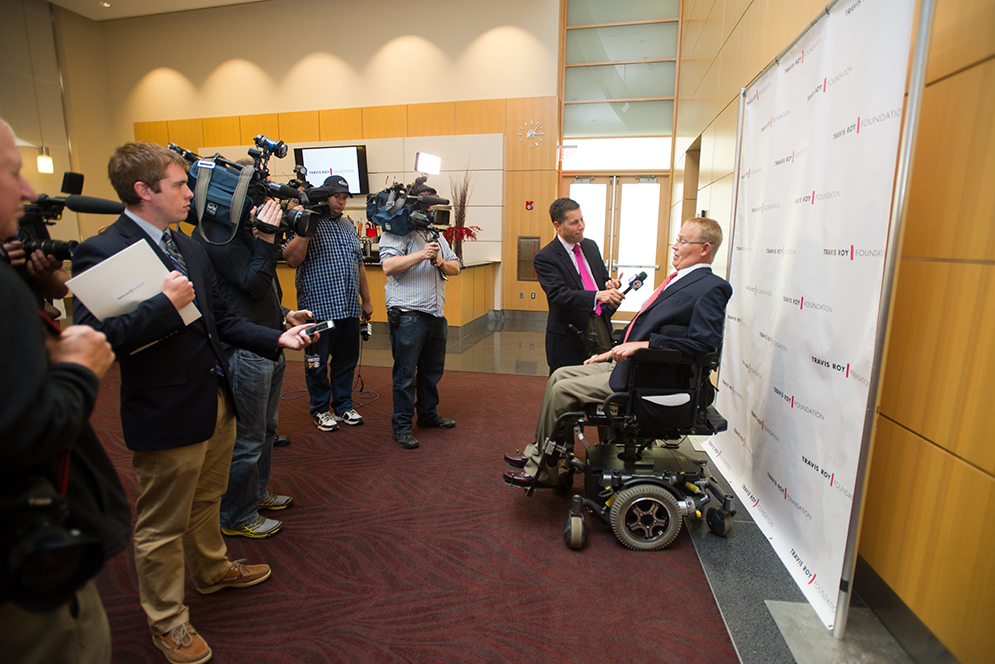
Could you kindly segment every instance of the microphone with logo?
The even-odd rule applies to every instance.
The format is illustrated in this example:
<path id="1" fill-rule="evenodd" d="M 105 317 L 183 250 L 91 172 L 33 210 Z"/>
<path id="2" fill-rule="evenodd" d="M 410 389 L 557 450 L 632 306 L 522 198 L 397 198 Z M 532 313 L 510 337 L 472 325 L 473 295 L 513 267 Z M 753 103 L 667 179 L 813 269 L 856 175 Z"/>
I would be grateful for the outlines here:
<path id="1" fill-rule="evenodd" d="M 633 277 L 629 282 L 626 288 L 622 292 L 623 297 L 631 291 L 637 290 L 642 287 L 647 276 L 647 272 L 643 271 Z M 602 311 L 607 312 L 610 317 L 617 309 L 617 307 L 607 304 L 602 306 Z"/>

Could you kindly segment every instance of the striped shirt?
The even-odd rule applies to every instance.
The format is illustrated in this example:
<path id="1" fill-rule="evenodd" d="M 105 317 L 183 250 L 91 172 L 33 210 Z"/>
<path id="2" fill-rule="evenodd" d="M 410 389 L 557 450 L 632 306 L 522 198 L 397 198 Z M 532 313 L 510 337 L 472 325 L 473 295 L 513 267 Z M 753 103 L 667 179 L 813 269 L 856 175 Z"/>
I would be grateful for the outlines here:
<path id="1" fill-rule="evenodd" d="M 388 276 L 385 288 L 386 308 L 397 307 L 421 311 L 437 317 L 444 317 L 445 293 L 445 283 L 439 270 L 428 261 L 421 261 L 401 274 Z M 387 232 L 383 233 L 379 243 L 380 259 L 409 255 L 421 251 L 429 241 L 428 232 L 415 230 L 403 236 Z M 450 261 L 457 258 L 444 237 L 440 236 L 437 240 L 441 249 L 440 254 L 443 260 Z"/>
<path id="2" fill-rule="evenodd" d="M 361 313 L 359 286 L 359 268 L 364 258 L 355 226 L 343 216 L 334 219 L 322 218 L 313 237 L 309 241 L 307 252 L 303 262 L 296 268 L 295 283 L 297 290 L 298 309 L 309 309 L 317 320 L 338 320 L 346 318 L 358 318 Z M 297 235 L 290 233 L 287 239 L 288 243 Z"/>

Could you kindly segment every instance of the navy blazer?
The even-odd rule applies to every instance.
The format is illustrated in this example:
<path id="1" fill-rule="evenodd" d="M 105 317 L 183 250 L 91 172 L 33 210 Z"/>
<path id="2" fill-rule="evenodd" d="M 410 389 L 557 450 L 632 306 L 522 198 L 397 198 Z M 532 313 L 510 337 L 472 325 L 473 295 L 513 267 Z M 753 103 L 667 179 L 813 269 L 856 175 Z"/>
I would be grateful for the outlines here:
<path id="1" fill-rule="evenodd" d="M 593 314 L 594 293 L 585 289 L 581 278 L 572 258 L 557 236 L 552 241 L 540 250 L 534 258 L 534 267 L 541 286 L 546 294 L 549 306 L 545 341 L 547 361 L 551 372 L 560 367 L 581 364 L 587 359 L 583 346 L 575 334 L 567 328 L 571 324 L 583 333 L 587 332 L 589 316 Z M 610 278 L 597 245 L 593 240 L 585 239 L 579 244 L 590 265 L 593 279 L 599 290 L 604 289 L 606 281 Z M 601 313 L 610 331 L 611 325 L 609 314 Z"/>
<path id="2" fill-rule="evenodd" d="M 708 267 L 694 270 L 663 291 L 657 299 L 644 311 L 632 320 L 622 333 L 622 339 L 629 332 L 628 342 L 649 340 L 649 348 L 668 348 L 677 350 L 688 357 L 695 357 L 715 350 L 722 343 L 726 305 L 732 294 L 732 286 L 725 280 L 712 273 Z M 609 384 L 613 391 L 625 391 L 627 387 L 629 360 L 624 360 L 614 366 Z"/>
<path id="3" fill-rule="evenodd" d="M 274 359 L 279 355 L 278 340 L 281 332 L 251 323 L 230 313 L 218 292 L 213 268 L 202 247 L 183 234 L 174 232 L 173 236 L 187 266 L 201 317 L 187 326 L 169 299 L 160 293 L 142 302 L 134 312 L 99 321 L 77 297 L 73 304 L 74 323 L 89 325 L 105 334 L 117 355 L 121 374 L 121 414 L 125 443 L 129 449 L 137 451 L 169 449 L 203 442 L 212 436 L 216 427 L 218 378 L 215 364 L 227 368 L 226 355 L 221 343 L 235 345 Z M 146 241 L 169 271 L 174 269 L 171 261 L 157 244 L 129 216 L 124 215 L 100 234 L 87 239 L 77 247 L 72 260 L 73 274 L 78 275 L 136 242 Z M 221 383 L 231 393 L 225 378 Z"/>

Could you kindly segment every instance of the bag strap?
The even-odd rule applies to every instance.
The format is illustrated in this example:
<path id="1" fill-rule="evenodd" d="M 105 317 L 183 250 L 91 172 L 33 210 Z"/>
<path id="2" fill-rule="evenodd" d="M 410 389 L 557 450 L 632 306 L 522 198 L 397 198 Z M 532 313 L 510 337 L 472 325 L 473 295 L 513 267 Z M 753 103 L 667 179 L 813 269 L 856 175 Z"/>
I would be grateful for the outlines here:
<path id="1" fill-rule="evenodd" d="M 195 197 L 198 222 L 198 231 L 203 240 L 209 244 L 216 246 L 222 246 L 231 242 L 238 230 L 249 184 L 255 169 L 251 166 L 242 167 L 233 195 L 232 206 L 229 211 L 231 231 L 228 239 L 217 243 L 208 238 L 203 229 L 203 217 L 206 206 L 208 189 L 214 169 L 206 169 L 208 172 L 206 177 L 202 177 L 204 169 L 198 167 L 197 184 Z"/>

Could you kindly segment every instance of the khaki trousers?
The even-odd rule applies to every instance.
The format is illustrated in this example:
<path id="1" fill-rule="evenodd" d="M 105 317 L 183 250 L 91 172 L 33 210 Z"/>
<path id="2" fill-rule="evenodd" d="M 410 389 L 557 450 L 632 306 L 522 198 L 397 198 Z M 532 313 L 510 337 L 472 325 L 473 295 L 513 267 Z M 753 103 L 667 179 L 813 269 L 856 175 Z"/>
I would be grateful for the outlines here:
<path id="1" fill-rule="evenodd" d="M 615 365 L 612 361 L 586 365 L 578 365 L 561 367 L 552 374 L 546 386 L 535 435 L 535 442 L 527 446 L 524 453 L 530 458 L 524 470 L 535 478 L 540 471 L 538 463 L 540 446 L 553 433 L 556 420 L 563 413 L 579 410 L 586 404 L 603 401 L 611 392 L 609 385 L 610 374 Z M 540 472 L 539 477 L 540 481 L 548 481 Z"/>
<path id="2" fill-rule="evenodd" d="M 219 388 L 217 422 L 214 435 L 202 443 L 167 450 L 134 452 L 132 461 L 137 477 L 140 494 L 136 503 L 137 521 L 134 534 L 135 557 L 139 583 L 140 600 L 153 634 L 164 634 L 189 620 L 189 610 L 184 601 L 184 559 L 197 588 L 212 585 L 222 578 L 231 567 L 220 528 L 220 500 L 226 490 L 236 431 L 234 413 L 223 390 Z"/>
<path id="3" fill-rule="evenodd" d="M 9 602 L 0 603 L 0 661 L 22 664 L 111 664 L 111 636 L 108 620 L 94 581 L 92 579 L 76 593 L 74 598 L 55 611 L 39 613 L 24 610 Z"/>

